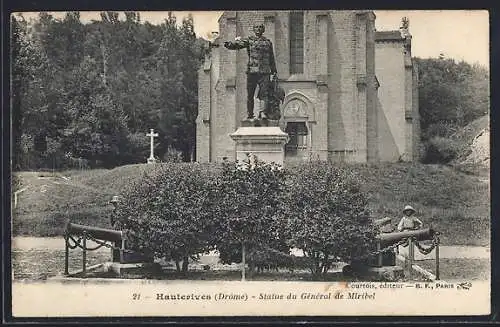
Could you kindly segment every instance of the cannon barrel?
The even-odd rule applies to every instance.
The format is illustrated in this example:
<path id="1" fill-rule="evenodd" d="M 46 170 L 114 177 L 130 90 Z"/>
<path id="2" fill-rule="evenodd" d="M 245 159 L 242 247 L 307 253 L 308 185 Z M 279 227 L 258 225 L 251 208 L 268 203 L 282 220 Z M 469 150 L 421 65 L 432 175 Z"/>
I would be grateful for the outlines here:
<path id="1" fill-rule="evenodd" d="M 375 226 L 382 226 L 390 223 L 392 219 L 389 217 L 385 217 L 385 218 L 374 220 L 373 223 Z"/>
<path id="2" fill-rule="evenodd" d="M 412 237 L 416 239 L 417 241 L 426 240 L 432 239 L 435 233 L 434 229 L 428 228 L 424 229 L 406 231 L 389 233 L 383 233 L 378 235 L 377 237 L 380 241 L 382 246 L 387 246 L 396 243 L 402 239 Z"/>
<path id="3" fill-rule="evenodd" d="M 123 238 L 123 232 L 121 231 L 114 230 L 103 228 L 89 226 L 76 224 L 72 223 L 68 223 L 66 226 L 66 232 L 65 230 L 66 235 L 76 235 L 81 236 L 84 232 L 88 235 L 96 239 L 110 241 L 121 241 Z"/>

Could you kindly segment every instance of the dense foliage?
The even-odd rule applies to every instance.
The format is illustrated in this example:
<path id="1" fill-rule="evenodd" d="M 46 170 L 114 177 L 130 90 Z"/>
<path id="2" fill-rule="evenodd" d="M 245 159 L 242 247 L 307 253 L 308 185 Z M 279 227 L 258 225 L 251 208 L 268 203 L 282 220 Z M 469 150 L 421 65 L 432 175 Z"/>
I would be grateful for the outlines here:
<path id="1" fill-rule="evenodd" d="M 422 140 L 426 150 L 422 159 L 424 163 L 446 163 L 454 159 L 459 153 L 460 143 L 455 136 L 459 130 L 476 119 L 489 113 L 489 73 L 487 69 L 477 64 L 472 65 L 463 61 L 457 62 L 452 59 L 447 59 L 442 56 L 438 58 L 422 59 L 416 58 L 419 74 L 419 106 Z"/>
<path id="2" fill-rule="evenodd" d="M 291 177 L 288 181 L 288 198 L 285 204 L 286 219 L 283 224 L 284 232 L 289 246 L 303 250 L 304 254 L 312 260 L 312 272 L 317 275 L 327 272 L 333 262 L 340 261 L 349 262 L 351 258 L 359 257 L 373 249 L 374 244 L 375 230 L 367 210 L 368 198 L 361 190 L 361 179 L 348 168 L 343 168 L 321 162 L 310 162 L 310 163 L 297 166 L 292 172 Z"/>
<path id="3" fill-rule="evenodd" d="M 130 230 L 132 240 L 136 248 L 153 252 L 156 256 L 185 262 L 181 270 L 187 270 L 187 259 L 210 249 L 220 250 L 222 262 L 241 262 L 243 247 L 246 251 L 250 270 L 265 266 L 294 267 L 307 264 L 316 277 L 327 272 L 333 263 L 340 260 L 349 261 L 354 257 L 363 255 L 372 249 L 375 231 L 367 211 L 367 199 L 360 189 L 359 179 L 346 168 L 341 168 L 325 163 L 308 163 L 292 169 L 281 169 L 277 166 L 255 160 L 241 166 L 226 162 L 223 166 L 193 164 L 175 164 L 163 165 L 152 174 L 148 174 L 139 182 L 123 193 L 123 199 L 116 214 L 122 227 Z M 307 260 L 298 260 L 289 254 L 292 247 L 303 250 Z"/>
<path id="4" fill-rule="evenodd" d="M 195 157 L 195 121 L 197 114 L 197 72 L 203 52 L 203 42 L 194 34 L 192 17 L 188 17 L 179 24 L 174 15 L 169 14 L 161 25 L 153 25 L 147 22 L 142 22 L 138 13 L 126 12 L 123 20 L 116 12 L 102 12 L 100 19 L 86 24 L 81 23 L 79 12 L 68 12 L 63 19 L 57 19 L 47 13 L 40 13 L 37 19 L 25 20 L 22 15 L 13 15 L 11 21 L 12 67 L 13 169 L 110 167 L 124 164 L 144 162 L 149 154 L 149 140 L 145 134 L 152 128 L 159 132 L 155 154 L 161 159 L 179 152 L 186 162 Z"/>
<path id="5" fill-rule="evenodd" d="M 130 240 L 136 249 L 147 252 L 168 260 L 174 260 L 180 271 L 179 262 L 183 262 L 182 271 L 187 271 L 188 260 L 212 248 L 214 234 L 212 219 L 213 207 L 215 203 L 213 190 L 215 189 L 216 181 L 213 170 L 208 170 L 206 166 L 195 164 L 168 164 L 162 165 L 152 173 L 146 174 L 139 184 L 134 185 L 128 190 L 124 192 L 124 200 L 117 208 L 116 217 L 119 223 L 119 227 L 130 230 Z"/>
<path id="6" fill-rule="evenodd" d="M 219 218 L 214 221 L 214 228 L 217 232 L 218 237 L 213 241 L 221 254 L 223 262 L 240 262 L 244 245 L 252 271 L 253 263 L 258 252 L 264 252 L 268 249 L 278 249 L 283 250 L 283 244 L 280 239 L 280 229 L 282 221 L 279 214 L 280 205 L 284 191 L 284 172 L 277 165 L 260 162 L 257 158 L 250 156 L 247 161 L 238 164 L 228 162 L 224 164 L 217 190 L 218 195 L 215 216 Z"/>

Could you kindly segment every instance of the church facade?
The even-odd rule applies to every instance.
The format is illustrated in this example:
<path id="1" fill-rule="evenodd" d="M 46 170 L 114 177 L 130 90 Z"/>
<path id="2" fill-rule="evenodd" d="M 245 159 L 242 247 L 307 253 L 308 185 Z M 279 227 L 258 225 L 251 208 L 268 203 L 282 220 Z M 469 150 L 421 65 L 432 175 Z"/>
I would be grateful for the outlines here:
<path id="1" fill-rule="evenodd" d="M 408 161 L 417 160 L 419 139 L 416 71 L 411 59 L 411 38 L 407 27 L 401 31 L 379 32 L 375 30 L 375 14 L 369 10 L 337 11 L 260 11 L 224 12 L 219 21 L 219 34 L 212 44 L 218 44 L 251 35 L 253 24 L 260 23 L 265 25 L 264 36 L 272 40 L 280 84 L 286 95 L 281 108 L 280 127 L 290 136 L 285 148 L 285 161 L 305 160 L 312 158 L 345 162 Z M 211 48 L 199 72 L 199 111 L 197 119 L 197 162 L 216 162 L 225 159 L 236 159 L 235 145 L 229 134 L 234 133 L 246 116 L 246 66 L 248 58 L 246 50 L 230 51 L 221 46 Z M 261 103 L 255 100 L 256 112 Z"/>

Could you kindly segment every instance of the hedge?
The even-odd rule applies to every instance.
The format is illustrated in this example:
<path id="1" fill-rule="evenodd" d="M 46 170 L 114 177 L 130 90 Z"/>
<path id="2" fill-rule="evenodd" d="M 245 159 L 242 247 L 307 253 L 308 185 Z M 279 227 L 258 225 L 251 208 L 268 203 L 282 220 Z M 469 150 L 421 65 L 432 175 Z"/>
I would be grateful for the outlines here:
<path id="1" fill-rule="evenodd" d="M 360 188 L 360 179 L 347 167 L 338 167 L 325 162 L 311 162 L 283 169 L 276 165 L 255 161 L 242 166 L 233 162 L 227 162 L 220 165 L 192 163 L 180 163 L 162 164 L 122 192 L 122 200 L 116 212 L 117 225 L 128 230 L 134 248 L 158 257 L 176 261 L 179 270 L 187 271 L 188 259 L 213 249 L 220 250 L 222 262 L 241 262 L 241 252 L 245 247 L 251 270 L 267 265 L 262 258 L 268 258 L 270 267 L 278 261 L 284 266 L 294 265 L 288 250 L 293 247 L 303 250 L 311 271 L 315 276 L 327 272 L 333 261 L 348 260 L 355 256 L 362 255 L 371 249 L 376 234 L 367 210 L 367 198 Z"/>

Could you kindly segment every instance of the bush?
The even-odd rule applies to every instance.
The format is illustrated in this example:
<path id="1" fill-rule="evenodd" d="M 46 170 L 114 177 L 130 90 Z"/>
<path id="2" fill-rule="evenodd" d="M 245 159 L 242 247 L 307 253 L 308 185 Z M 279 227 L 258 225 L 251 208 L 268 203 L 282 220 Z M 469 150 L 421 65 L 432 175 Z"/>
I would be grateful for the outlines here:
<path id="1" fill-rule="evenodd" d="M 215 217 L 219 217 L 214 222 L 213 229 L 217 231 L 217 237 L 214 241 L 226 262 L 238 260 L 231 249 L 233 244 L 239 244 L 251 253 L 261 246 L 274 248 L 279 242 L 281 224 L 283 219 L 279 215 L 279 207 L 283 200 L 284 186 L 284 173 L 278 165 L 264 163 L 254 158 L 249 158 L 248 162 L 242 165 L 228 162 L 224 164 L 216 192 L 218 194 Z"/>
<path id="2" fill-rule="evenodd" d="M 123 155 L 124 161 L 127 163 L 136 163 L 145 162 L 149 155 L 149 138 L 145 136 L 145 133 L 131 133 L 127 135 L 127 146 L 126 151 Z"/>
<path id="3" fill-rule="evenodd" d="M 208 166 L 204 166 L 197 164 L 162 164 L 150 174 L 146 174 L 141 182 L 135 185 L 124 194 L 122 203 L 118 206 L 117 219 L 120 225 L 129 230 L 131 242 L 135 249 L 147 254 L 153 254 L 157 257 L 175 260 L 178 270 L 181 270 L 180 261 L 182 261 L 182 271 L 186 272 L 188 268 L 188 259 L 196 256 L 211 249 L 212 235 L 210 226 L 212 218 L 210 209 L 214 202 L 212 197 L 214 186 L 213 170 Z"/>
<path id="4" fill-rule="evenodd" d="M 431 138 L 436 136 L 443 137 L 449 137 L 453 135 L 457 131 L 458 127 L 457 125 L 450 122 L 445 122 L 439 121 L 439 122 L 432 124 L 430 124 L 426 130 L 424 132 L 422 136 L 424 140 L 426 140 L 431 139 Z"/>
<path id="5" fill-rule="evenodd" d="M 426 144 L 426 150 L 425 155 L 423 159 L 423 163 L 437 163 L 444 164 L 448 163 L 457 157 L 462 150 L 462 146 L 460 142 L 452 138 L 436 136 L 430 139 Z"/>
<path id="6" fill-rule="evenodd" d="M 162 164 L 145 175 L 142 180 L 123 193 L 123 200 L 116 211 L 119 227 L 130 230 L 130 238 L 134 249 L 176 262 L 178 270 L 187 271 L 188 259 L 215 248 L 220 251 L 220 258 L 223 263 L 240 263 L 245 256 L 252 273 L 255 269 L 296 268 L 307 265 L 316 277 L 328 271 L 334 261 L 349 261 L 372 250 L 376 231 L 367 212 L 367 198 L 361 190 L 359 178 L 346 168 L 340 168 L 324 162 L 313 162 L 285 170 L 274 164 L 266 164 L 255 159 L 243 165 L 227 162 L 220 167 L 196 164 Z M 303 250 L 305 258 L 297 258 L 289 254 L 291 246 Z"/>
<path id="7" fill-rule="evenodd" d="M 327 273 L 333 262 L 340 261 L 348 262 L 352 259 L 363 255 L 373 249 L 376 230 L 368 214 L 367 207 L 367 197 L 360 191 L 360 178 L 352 173 L 351 169 L 339 167 L 323 162 L 315 161 L 295 167 L 288 181 L 288 198 L 282 207 L 286 218 L 284 225 L 285 234 L 290 246 L 303 250 L 304 254 L 311 259 L 311 271 L 316 277 Z"/>

